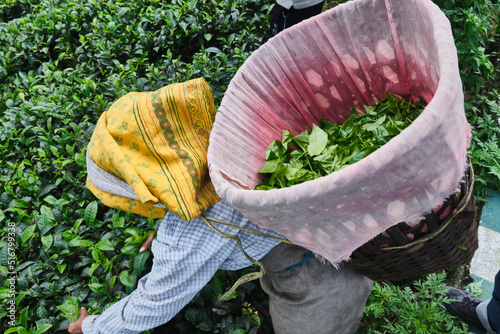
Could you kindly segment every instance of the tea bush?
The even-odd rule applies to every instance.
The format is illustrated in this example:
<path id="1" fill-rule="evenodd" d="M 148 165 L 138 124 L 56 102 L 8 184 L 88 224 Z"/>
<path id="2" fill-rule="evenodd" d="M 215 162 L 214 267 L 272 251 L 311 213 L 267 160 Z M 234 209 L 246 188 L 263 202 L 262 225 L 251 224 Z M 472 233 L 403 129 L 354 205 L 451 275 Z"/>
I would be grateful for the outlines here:
<path id="1" fill-rule="evenodd" d="M 0 320 L 0 329 L 8 333 L 64 333 L 80 302 L 92 313 L 99 313 L 134 289 L 137 280 L 151 268 L 151 252 L 137 253 L 138 248 L 159 222 L 104 207 L 85 187 L 85 150 L 98 116 L 118 98 L 131 91 L 150 91 L 171 83 L 204 76 L 212 88 L 217 106 L 232 76 L 252 52 L 266 40 L 270 5 L 268 0 L 109 0 L 4 0 L 0 5 Z M 487 188 L 499 188 L 498 101 L 498 54 L 498 7 L 487 0 L 457 2 L 446 0 L 437 2 L 451 18 L 457 42 L 467 100 L 467 113 L 473 129 L 472 156 L 476 171 L 480 194 L 484 196 Z M 219 305 L 214 303 L 216 297 L 245 272 L 220 272 L 172 321 L 153 332 L 184 333 L 212 332 L 227 333 L 272 333 L 265 294 L 256 282 L 243 285 L 232 299 Z M 367 312 L 364 323 L 370 322 L 374 313 Z M 15 320 L 11 318 L 10 310 L 15 310 Z M 328 1 L 332 5 L 342 1 Z"/>
<path id="2" fill-rule="evenodd" d="M 466 101 L 465 108 L 467 117 L 472 129 L 471 156 L 476 176 L 475 192 L 479 200 L 484 200 L 490 188 L 500 191 L 500 139 L 499 135 L 500 101 L 498 90 L 500 86 L 500 36 L 500 6 L 497 1 L 483 0 L 476 1 L 434 0 L 443 10 L 451 22 L 457 48 Z"/>
<path id="3" fill-rule="evenodd" d="M 85 149 L 98 116 L 118 98 L 130 91 L 150 91 L 170 83 L 203 76 L 213 88 L 214 98 L 219 101 L 231 77 L 244 60 L 263 42 L 268 6 L 265 1 L 160 1 L 153 0 L 125 1 L 20 1 L 3 2 L 0 6 L 0 102 L 0 220 L 3 226 L 0 247 L 1 280 L 0 329 L 19 325 L 19 332 L 39 333 L 64 331 L 69 323 L 61 314 L 71 314 L 70 295 L 82 302 L 93 313 L 100 312 L 132 290 L 140 276 L 149 270 L 151 263 L 150 252 L 136 253 L 145 237 L 159 222 L 131 215 L 104 207 L 85 188 Z M 16 271 L 16 295 L 12 296 L 8 279 Z M 7 307 L 15 304 L 17 319 L 12 324 Z M 254 313 L 243 318 L 259 323 Z M 228 287 L 219 282 L 217 291 Z M 243 289 L 235 302 L 244 296 Z M 229 325 L 233 321 L 221 316 Z"/>
<path id="4" fill-rule="evenodd" d="M 374 287 L 370 295 L 365 308 L 363 319 L 357 332 L 379 334 L 385 333 L 390 334 L 420 334 L 443 333 L 465 334 L 469 333 L 467 325 L 456 321 L 457 319 L 446 312 L 443 304 L 452 301 L 443 295 L 448 289 L 444 283 L 446 276 L 445 272 L 438 274 L 429 274 L 425 280 L 418 279 L 410 286 L 399 286 L 386 283 L 374 283 Z"/>

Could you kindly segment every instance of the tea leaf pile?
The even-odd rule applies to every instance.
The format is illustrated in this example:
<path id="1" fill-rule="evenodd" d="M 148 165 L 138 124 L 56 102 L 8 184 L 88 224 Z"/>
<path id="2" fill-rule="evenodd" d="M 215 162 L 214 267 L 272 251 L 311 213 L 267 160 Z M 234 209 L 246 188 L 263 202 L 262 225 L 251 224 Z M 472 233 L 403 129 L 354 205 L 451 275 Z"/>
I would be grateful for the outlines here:
<path id="1" fill-rule="evenodd" d="M 266 160 L 257 173 L 269 175 L 267 179 L 256 186 L 255 190 L 266 190 L 287 187 L 324 176 L 341 169 L 362 159 L 375 151 L 401 132 L 413 122 L 424 109 L 424 105 L 420 101 L 414 104 L 398 98 L 388 93 L 385 99 L 372 106 L 365 106 L 365 113 L 358 113 L 354 106 L 350 111 L 350 118 L 340 125 L 327 120 L 321 120 L 319 127 L 313 123 L 312 130 L 307 130 L 295 136 L 288 130 L 282 130 L 282 141 L 274 140 L 266 150 Z"/>

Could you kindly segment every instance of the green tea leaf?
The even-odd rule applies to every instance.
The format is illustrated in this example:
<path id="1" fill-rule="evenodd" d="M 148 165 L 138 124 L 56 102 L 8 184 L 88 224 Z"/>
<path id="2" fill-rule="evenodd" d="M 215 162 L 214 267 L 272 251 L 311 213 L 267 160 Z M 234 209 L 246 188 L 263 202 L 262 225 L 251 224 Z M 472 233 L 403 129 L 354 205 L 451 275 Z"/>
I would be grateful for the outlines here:
<path id="1" fill-rule="evenodd" d="M 215 296 L 219 296 L 223 294 L 223 287 L 221 282 L 218 277 L 214 276 L 211 280 L 210 283 L 212 291 L 213 292 Z"/>
<path id="2" fill-rule="evenodd" d="M 117 277 L 116 275 L 113 275 L 110 280 L 109 282 L 110 288 L 114 288 L 113 287 L 116 281 Z"/>
<path id="3" fill-rule="evenodd" d="M 20 322 L 23 327 L 27 327 L 28 320 L 28 316 L 29 306 L 28 306 L 24 308 L 23 308 L 20 313 L 19 318 L 20 316 Z"/>
<path id="4" fill-rule="evenodd" d="M 320 128 L 314 124 L 313 123 L 313 128 L 311 133 L 309 137 L 309 142 L 307 148 L 307 150 L 310 156 L 316 156 L 322 153 L 325 148 L 328 142 L 328 137 L 327 133 Z"/>
<path id="5" fill-rule="evenodd" d="M 195 324 L 201 320 L 203 316 L 202 312 L 199 310 L 194 308 L 190 308 L 185 311 L 184 316 L 186 319 L 187 320 L 193 324 Z"/>
<path id="6" fill-rule="evenodd" d="M 100 263 L 93 263 L 89 269 L 89 272 L 92 276 L 94 272 L 100 265 Z"/>
<path id="7" fill-rule="evenodd" d="M 309 131 L 307 130 L 296 136 L 292 139 L 292 143 L 296 148 L 307 152 L 307 147 L 309 143 Z"/>
<path id="8" fill-rule="evenodd" d="M 71 322 L 75 322 L 80 316 L 80 307 L 70 304 L 66 303 L 55 307 L 62 312 L 62 316 L 69 320 Z"/>
<path id="9" fill-rule="evenodd" d="M 113 225 L 117 227 L 124 227 L 125 225 L 125 217 L 117 217 L 117 218 L 113 220 Z"/>
<path id="10" fill-rule="evenodd" d="M 124 230 L 124 233 L 133 237 L 134 238 L 140 238 L 141 234 L 142 231 L 140 229 L 133 227 L 129 227 Z"/>
<path id="11" fill-rule="evenodd" d="M 102 284 L 98 283 L 92 283 L 88 285 L 90 289 L 94 292 L 98 293 L 102 291 L 101 290 L 105 289 L 105 288 Z"/>
<path id="12" fill-rule="evenodd" d="M 30 225 L 23 231 L 21 239 L 23 244 L 27 241 L 33 236 L 36 225 Z"/>
<path id="13" fill-rule="evenodd" d="M 37 309 L 36 313 L 39 319 L 45 319 L 49 317 L 49 315 L 47 309 L 43 306 L 39 306 Z"/>
<path id="14" fill-rule="evenodd" d="M 251 317 L 251 322 L 259 326 L 261 325 L 261 320 L 259 316 L 260 315 L 254 314 L 252 314 Z"/>
<path id="15" fill-rule="evenodd" d="M 268 147 L 266 150 L 266 160 L 272 160 L 281 159 L 283 156 L 284 148 L 281 142 L 277 140 L 274 140 Z"/>
<path id="16" fill-rule="evenodd" d="M 60 273 L 64 273 L 63 272 L 66 268 L 67 264 L 65 263 L 61 263 L 63 264 L 58 264 L 57 267 Z"/>
<path id="17" fill-rule="evenodd" d="M 133 256 L 138 253 L 139 250 L 141 246 L 141 244 L 135 243 L 129 243 L 120 249 L 121 253 L 128 255 Z"/>
<path id="18" fill-rule="evenodd" d="M 30 293 L 30 290 L 23 290 L 22 292 L 21 290 L 16 298 L 16 306 L 18 307 L 21 302 L 24 298 L 24 297 Z"/>
<path id="19" fill-rule="evenodd" d="M 97 262 L 101 262 L 100 261 L 105 259 L 105 256 L 103 252 L 95 247 L 93 247 L 92 250 L 92 255 L 93 259 Z"/>
<path id="20" fill-rule="evenodd" d="M 284 147 L 285 151 L 287 151 L 290 147 L 290 145 L 292 141 L 295 136 L 288 130 L 282 130 L 282 143 Z"/>
<path id="21" fill-rule="evenodd" d="M 85 210 L 84 219 L 86 223 L 89 228 L 91 227 L 95 220 L 97 215 L 98 205 L 96 201 L 92 201 L 94 202 L 89 203 L 86 208 Z"/>
<path id="22" fill-rule="evenodd" d="M 67 304 L 76 306 L 79 310 L 82 306 L 80 300 L 76 297 L 74 296 L 70 296 L 66 301 Z"/>
<path id="23" fill-rule="evenodd" d="M 83 240 L 78 237 L 69 241 L 69 245 L 73 247 L 89 247 L 93 245 L 94 244 L 93 241 L 89 240 Z"/>
<path id="24" fill-rule="evenodd" d="M 51 209 L 46 206 L 43 205 L 40 209 L 41 212 L 43 216 L 45 216 L 47 219 L 55 221 L 56 220 Z"/>
<path id="25" fill-rule="evenodd" d="M 31 205 L 24 200 L 20 199 L 15 199 L 12 201 L 15 206 L 19 208 L 29 208 L 30 206 Z"/>
<path id="26" fill-rule="evenodd" d="M 246 334 L 248 331 L 244 329 L 239 329 L 232 331 L 231 334 Z"/>
<path id="27" fill-rule="evenodd" d="M 130 275 L 128 271 L 122 271 L 119 276 L 120 281 L 124 286 L 132 288 L 135 287 L 136 282 L 136 278 L 134 275 Z"/>
<path id="28" fill-rule="evenodd" d="M 41 237 L 41 241 L 43 245 L 46 250 L 49 250 L 53 243 L 53 238 L 52 234 L 47 234 Z"/>
<path id="29" fill-rule="evenodd" d="M 39 329 L 35 331 L 35 333 L 33 334 L 42 334 L 48 331 L 53 325 L 51 324 L 45 324 L 41 325 Z"/>
<path id="30" fill-rule="evenodd" d="M 263 165 L 258 171 L 258 173 L 271 173 L 275 172 L 278 167 L 279 166 L 281 161 L 278 159 L 273 159 L 275 160 L 265 161 Z"/>
<path id="31" fill-rule="evenodd" d="M 112 244 L 109 240 L 101 240 L 94 246 L 103 251 L 109 251 L 114 250 L 114 248 Z"/>
<path id="32" fill-rule="evenodd" d="M 137 254 L 134 259 L 133 264 L 134 274 L 137 276 L 139 276 L 142 272 L 144 268 L 146 262 L 151 252 L 150 250 L 145 251 L 145 252 Z"/>

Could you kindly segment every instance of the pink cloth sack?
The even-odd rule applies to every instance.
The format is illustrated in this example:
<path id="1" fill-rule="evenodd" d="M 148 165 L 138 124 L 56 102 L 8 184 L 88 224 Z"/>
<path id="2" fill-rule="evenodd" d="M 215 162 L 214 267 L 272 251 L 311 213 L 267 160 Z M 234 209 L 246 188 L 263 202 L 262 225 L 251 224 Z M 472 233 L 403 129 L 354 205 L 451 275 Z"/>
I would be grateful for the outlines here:
<path id="1" fill-rule="evenodd" d="M 295 243 L 311 250 L 333 263 L 347 260 L 354 250 L 391 226 L 403 221 L 415 224 L 424 213 L 441 204 L 446 197 L 455 191 L 464 173 L 470 135 L 464 112 L 463 95 L 456 50 L 449 22 L 439 8 L 429 0 L 355 0 L 336 7 L 284 31 L 263 45 L 249 57 L 233 78 L 222 101 L 211 133 L 208 157 L 210 176 L 218 194 L 259 226 L 282 234 Z M 344 169 L 321 178 L 283 189 L 256 192 L 253 188 L 263 177 L 256 173 L 264 161 L 266 148 L 274 139 L 281 139 L 281 129 L 289 129 L 296 135 L 324 118 L 340 124 L 349 117 L 349 110 L 353 105 L 361 111 L 364 104 L 370 105 L 383 98 L 386 91 L 410 100 L 423 100 L 428 104 L 422 114 L 399 135 L 371 155 Z"/>

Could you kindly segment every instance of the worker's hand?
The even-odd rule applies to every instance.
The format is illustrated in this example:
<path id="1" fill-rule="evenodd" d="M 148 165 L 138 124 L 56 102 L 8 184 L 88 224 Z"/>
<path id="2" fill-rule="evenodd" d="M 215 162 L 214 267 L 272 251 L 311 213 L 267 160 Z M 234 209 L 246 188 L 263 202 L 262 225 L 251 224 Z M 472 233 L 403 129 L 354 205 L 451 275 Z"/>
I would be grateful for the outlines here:
<path id="1" fill-rule="evenodd" d="M 88 312 L 87 312 L 86 308 L 82 307 L 80 310 L 80 317 L 76 322 L 72 323 L 70 323 L 68 330 L 69 333 L 72 334 L 83 334 L 82 329 L 82 323 L 85 318 L 89 316 Z"/>
<path id="2" fill-rule="evenodd" d="M 139 251 L 141 253 L 147 250 L 151 245 L 154 238 L 154 236 L 155 232 L 151 232 L 148 237 L 141 247 Z"/>

